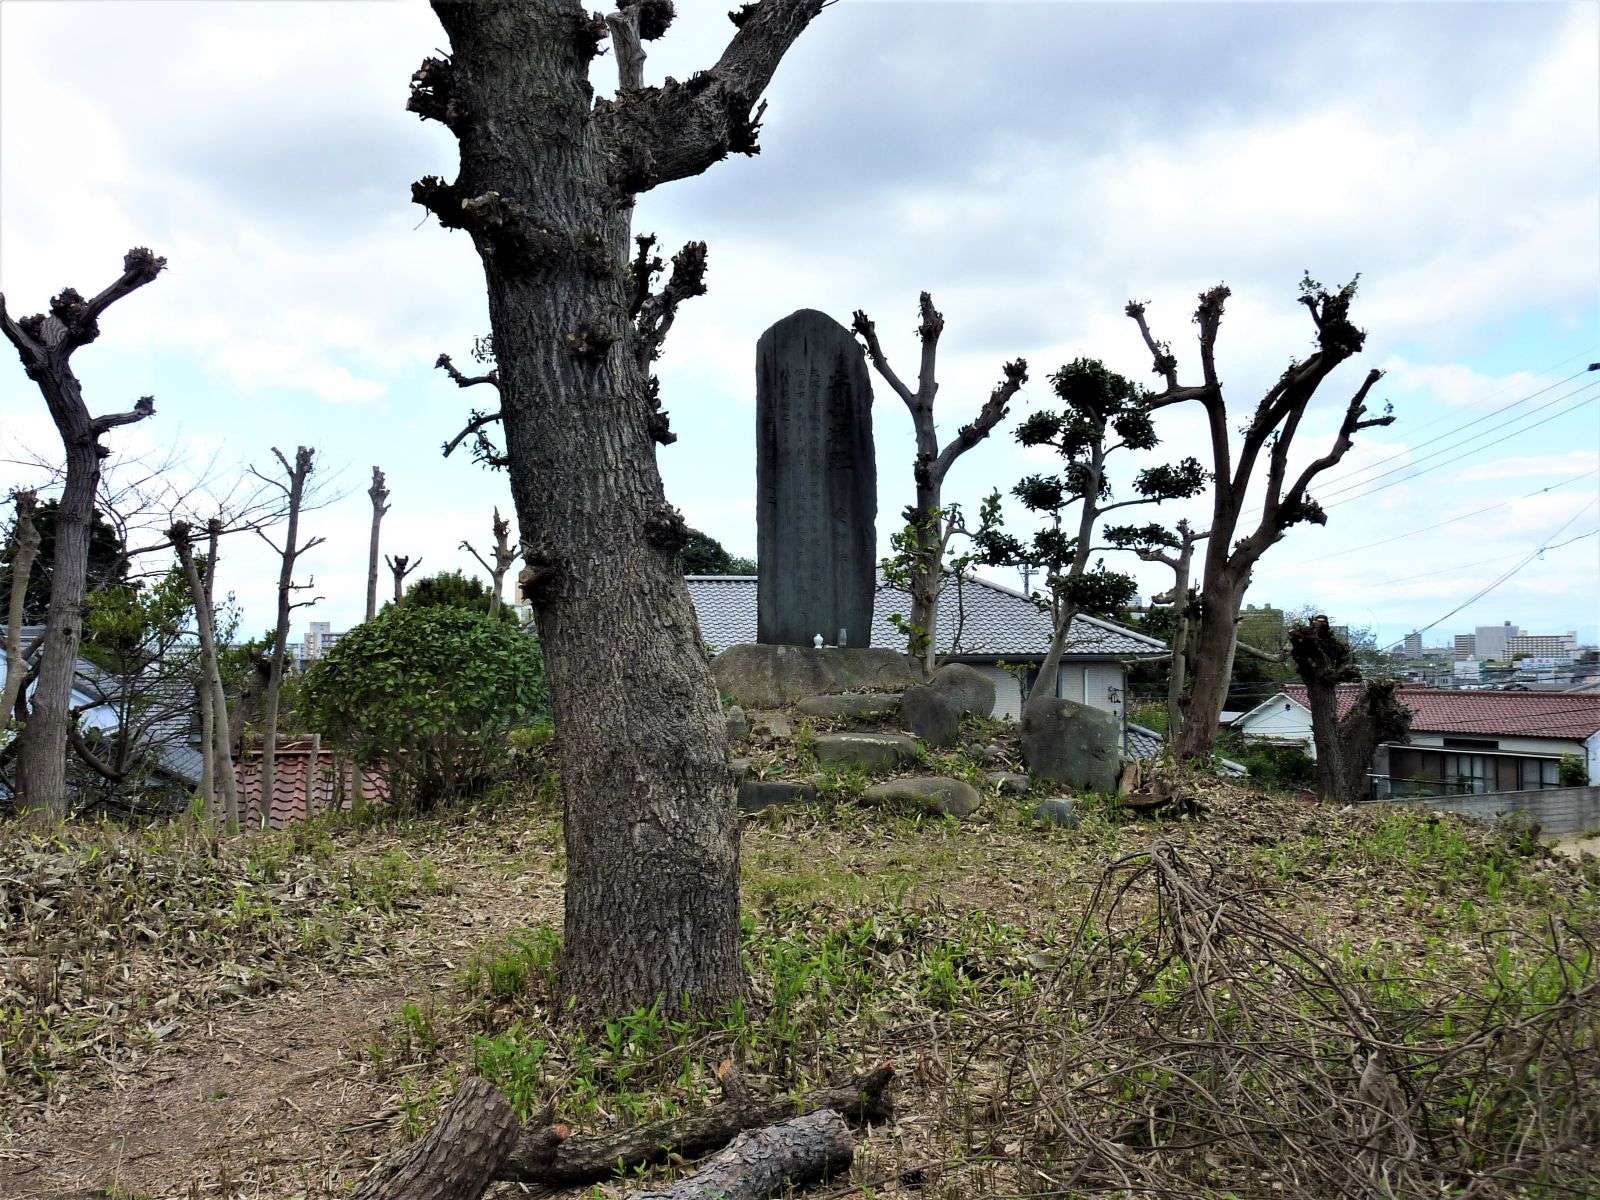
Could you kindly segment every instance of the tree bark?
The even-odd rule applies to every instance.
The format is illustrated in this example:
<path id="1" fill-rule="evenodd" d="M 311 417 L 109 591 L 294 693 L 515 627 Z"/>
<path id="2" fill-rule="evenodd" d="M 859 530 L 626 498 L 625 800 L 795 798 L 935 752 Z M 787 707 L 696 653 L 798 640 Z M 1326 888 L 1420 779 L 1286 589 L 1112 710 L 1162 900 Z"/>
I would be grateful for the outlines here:
<path id="1" fill-rule="evenodd" d="M 701 1113 L 667 1119 L 605 1137 L 551 1137 L 547 1129 L 527 1130 L 505 1163 L 500 1177 L 529 1186 L 552 1190 L 569 1189 L 613 1178 L 617 1173 L 664 1162 L 670 1157 L 693 1158 L 720 1148 L 740 1133 L 825 1109 L 841 1113 L 851 1124 L 877 1124 L 891 1119 L 893 1070 L 885 1065 L 835 1085 L 811 1092 L 799 1098 L 779 1096 L 768 1099 L 747 1097 L 735 1091 L 727 1099 Z"/>
<path id="2" fill-rule="evenodd" d="M 18 352 L 27 374 L 37 384 L 61 439 L 65 457 L 65 481 L 56 520 L 46 632 L 39 669 L 18 754 L 18 778 L 24 806 L 64 815 L 69 811 L 65 772 L 71 716 L 70 699 L 81 635 L 91 526 L 102 457 L 109 453 L 99 439 L 112 428 L 146 419 L 155 411 L 152 397 L 142 397 L 130 411 L 92 418 L 83 399 L 81 385 L 69 362 L 74 351 L 99 337 L 98 318 L 115 302 L 155 279 L 166 262 L 142 247 L 125 254 L 122 276 L 89 300 L 69 287 L 52 299 L 49 313 L 12 321 L 0 294 L 0 329 Z"/>
<path id="3" fill-rule="evenodd" d="M 16 515 L 10 565 L 11 577 L 8 601 L 5 650 L 7 670 L 3 693 L 0 697 L 0 736 L 8 730 L 27 672 L 22 635 L 26 592 L 32 568 L 39 551 L 41 538 L 32 518 L 37 496 L 30 490 L 19 490 L 14 497 Z"/>
<path id="4" fill-rule="evenodd" d="M 1193 679 L 1190 686 L 1188 710 L 1177 743 L 1178 758 L 1183 759 L 1208 756 L 1214 747 L 1222 711 L 1226 706 L 1237 642 L 1237 623 L 1244 590 L 1230 575 L 1208 573 L 1202 587 L 1200 616 L 1194 639 Z"/>
<path id="5" fill-rule="evenodd" d="M 745 990 L 739 953 L 737 828 L 723 717 L 675 556 L 687 533 L 681 516 L 666 503 L 653 445 L 664 430 L 648 369 L 679 299 L 703 291 L 704 246 L 686 246 L 663 293 L 638 303 L 629 267 L 633 196 L 661 183 L 699 173 L 732 150 L 754 149 L 750 110 L 788 47 L 820 9 L 820 0 L 767 0 L 749 13 L 715 68 L 687 84 L 625 89 L 619 99 L 595 104 L 587 73 L 605 25 L 588 17 L 578 0 L 496 4 L 433 1 L 453 48 L 449 61 L 429 59 L 414 79 L 411 109 L 448 125 L 461 142 L 459 180 L 422 179 L 412 193 L 445 224 L 470 230 L 485 270 L 513 493 L 526 554 L 522 591 L 534 607 L 558 720 L 567 858 L 564 985 L 584 1009 L 618 1013 L 661 999 L 670 1009 L 725 1004 Z"/>
<path id="6" fill-rule="evenodd" d="M 764 1200 L 792 1188 L 797 1189 L 847 1170 L 853 1161 L 854 1143 L 849 1129 L 839 1113 L 825 1109 L 743 1134 L 688 1177 L 665 1188 L 636 1193 L 633 1200 Z"/>
<path id="7" fill-rule="evenodd" d="M 1357 702 L 1339 723 L 1338 736 L 1343 758 L 1343 776 L 1338 782 L 1339 794 L 1344 803 L 1356 803 L 1372 798 L 1368 777 L 1375 750 L 1385 742 L 1407 741 L 1413 713 L 1400 702 L 1396 683 L 1392 681 L 1375 681 L 1367 684 Z"/>
<path id="8" fill-rule="evenodd" d="M 373 511 L 370 536 L 365 616 L 366 621 L 375 617 L 376 610 L 380 554 L 380 524 L 388 509 L 386 502 L 389 494 L 385 486 L 384 472 L 374 464 L 372 484 L 368 491 Z"/>
<path id="9" fill-rule="evenodd" d="M 207 589 L 200 576 L 193 552 L 191 528 L 185 523 L 177 522 L 169 531 L 195 603 L 196 624 L 201 653 L 201 670 L 209 685 L 213 718 L 212 728 L 215 768 L 222 795 L 222 818 L 227 832 L 236 833 L 240 827 L 240 812 L 226 697 L 220 670 L 212 611 L 207 603 Z"/>
<path id="10" fill-rule="evenodd" d="M 280 569 L 277 592 L 277 622 L 264 699 L 261 779 L 262 787 L 258 818 L 263 829 L 269 824 L 275 784 L 279 706 L 292 610 L 301 606 L 293 600 L 295 567 L 300 555 L 321 542 L 321 538 L 312 538 L 302 545 L 299 541 L 299 523 L 307 481 L 313 470 L 314 449 L 300 446 L 292 465 L 276 447 L 273 451 L 283 470 L 286 480 L 278 485 L 283 489 L 287 504 L 287 522 L 284 542 L 280 550 Z"/>
<path id="11" fill-rule="evenodd" d="M 430 1132 L 403 1153 L 382 1164 L 354 1194 L 354 1200 L 477 1200 L 493 1180 L 516 1141 L 521 1127 L 507 1100 L 491 1084 L 474 1076 L 461 1086 L 442 1116 Z"/>

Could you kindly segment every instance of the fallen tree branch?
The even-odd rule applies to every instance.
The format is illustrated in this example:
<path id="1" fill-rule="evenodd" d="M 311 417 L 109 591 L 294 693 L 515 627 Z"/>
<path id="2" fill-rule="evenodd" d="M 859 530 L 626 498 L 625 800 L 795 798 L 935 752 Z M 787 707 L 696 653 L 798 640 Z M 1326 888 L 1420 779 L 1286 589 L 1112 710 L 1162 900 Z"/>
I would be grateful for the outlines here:
<path id="1" fill-rule="evenodd" d="M 636 1194 L 633 1200 L 765 1200 L 789 1187 L 801 1187 L 848 1169 L 853 1159 L 854 1142 L 844 1119 L 832 1109 L 823 1109 L 740 1135 L 727 1147 L 690 1176 L 666 1188 Z"/>
<path id="2" fill-rule="evenodd" d="M 437 1124 L 419 1141 L 385 1161 L 356 1192 L 353 1200 L 479 1200 L 519 1138 L 520 1125 L 508 1102 L 494 1086 L 480 1078 L 470 1078 L 459 1089 Z"/>
<path id="3" fill-rule="evenodd" d="M 606 1137 L 575 1137 L 552 1142 L 542 1129 L 527 1130 L 505 1162 L 498 1178 L 556 1190 L 610 1179 L 619 1171 L 662 1162 L 672 1155 L 690 1159 L 723 1147 L 739 1134 L 824 1109 L 832 1109 L 853 1124 L 879 1124 L 893 1116 L 892 1068 L 884 1065 L 839 1084 L 808 1093 L 801 1097 L 744 1098 L 733 1088 L 733 1096 L 700 1113 L 662 1120 Z"/>

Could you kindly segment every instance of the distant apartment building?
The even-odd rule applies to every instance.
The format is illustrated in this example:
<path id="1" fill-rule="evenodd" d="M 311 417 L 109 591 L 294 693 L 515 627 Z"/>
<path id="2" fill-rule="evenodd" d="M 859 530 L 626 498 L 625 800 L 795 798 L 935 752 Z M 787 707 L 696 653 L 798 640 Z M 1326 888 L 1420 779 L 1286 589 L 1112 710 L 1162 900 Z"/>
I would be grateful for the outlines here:
<path id="1" fill-rule="evenodd" d="M 1508 621 L 1499 626 L 1478 626 L 1474 633 L 1476 655 L 1480 660 L 1497 661 L 1506 661 L 1509 656 L 1509 640 L 1521 634 L 1521 630 Z"/>
<path id="2" fill-rule="evenodd" d="M 1507 640 L 1507 658 L 1532 657 L 1559 659 L 1568 661 L 1575 656 L 1577 645 L 1576 631 L 1563 634 L 1551 634 L 1541 635 L 1520 633 Z"/>
<path id="3" fill-rule="evenodd" d="M 343 635 L 332 631 L 330 622 L 322 621 L 309 623 L 305 643 L 305 655 L 308 660 L 314 661 L 324 656 Z"/>
<path id="4" fill-rule="evenodd" d="M 1453 641 L 1453 657 L 1458 661 L 1473 659 L 1477 657 L 1477 650 L 1475 634 L 1456 634 Z"/>
<path id="5" fill-rule="evenodd" d="M 1403 657 L 1410 659 L 1419 659 L 1424 657 L 1424 651 L 1421 633 L 1414 632 L 1405 636 L 1403 644 Z"/>

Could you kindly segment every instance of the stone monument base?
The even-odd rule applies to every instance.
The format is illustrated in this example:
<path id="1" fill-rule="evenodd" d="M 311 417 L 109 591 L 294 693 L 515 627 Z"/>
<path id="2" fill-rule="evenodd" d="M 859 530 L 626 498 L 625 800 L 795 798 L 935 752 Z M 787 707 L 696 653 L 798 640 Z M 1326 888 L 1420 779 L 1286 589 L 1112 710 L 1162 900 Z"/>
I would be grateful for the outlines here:
<path id="1" fill-rule="evenodd" d="M 772 709 L 792 706 L 805 697 L 857 691 L 900 691 L 921 684 L 925 677 L 919 660 L 891 649 L 825 647 L 817 648 L 783 645 L 747 644 L 727 648 L 713 660 L 712 671 L 720 690 L 736 704 L 752 709 Z"/>

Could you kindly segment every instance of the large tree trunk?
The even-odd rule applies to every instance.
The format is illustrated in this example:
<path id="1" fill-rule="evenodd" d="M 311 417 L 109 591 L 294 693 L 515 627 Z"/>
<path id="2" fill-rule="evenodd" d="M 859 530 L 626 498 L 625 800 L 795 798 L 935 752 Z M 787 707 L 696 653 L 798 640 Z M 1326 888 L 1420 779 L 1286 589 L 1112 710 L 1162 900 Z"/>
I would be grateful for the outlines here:
<path id="1" fill-rule="evenodd" d="M 0 696 L 0 735 L 4 735 L 11 723 L 13 712 L 27 674 L 27 667 L 22 637 L 26 592 L 32 568 L 40 548 L 41 538 L 33 519 L 36 497 L 34 491 L 22 490 L 14 496 L 16 514 L 10 567 L 11 577 L 7 611 L 5 652 L 7 670 L 3 692 Z"/>
<path id="2" fill-rule="evenodd" d="M 484 264 L 513 490 L 527 561 L 522 587 L 535 610 L 558 722 L 567 858 L 564 982 L 583 1008 L 616 1012 L 662 1000 L 671 1008 L 719 1005 L 744 992 L 739 950 L 737 826 L 724 723 L 692 607 L 674 558 L 686 535 L 681 516 L 666 504 L 654 450 L 658 415 L 639 346 L 629 272 L 632 192 L 704 169 L 717 155 L 700 145 L 650 144 L 624 162 L 598 127 L 600 117 L 637 121 L 644 141 L 665 107 L 682 103 L 686 115 L 661 136 L 691 141 L 707 127 L 685 125 L 697 97 L 721 95 L 710 77 L 698 91 L 662 91 L 660 107 L 628 101 L 627 109 L 596 110 L 586 71 L 601 34 L 577 0 L 498 4 L 434 2 L 454 52 L 448 64 L 429 65 L 432 110 L 460 139 L 461 172 L 454 186 L 424 179 L 414 193 L 443 220 L 470 229 Z M 735 40 L 797 35 L 818 5 L 768 0 L 744 24 Z M 743 57 L 732 65 L 740 86 L 764 87 L 758 65 Z"/>
<path id="3" fill-rule="evenodd" d="M 1213 752 L 1228 694 L 1237 642 L 1237 623 L 1244 587 L 1223 576 L 1208 576 L 1201 597 L 1201 614 L 1195 641 L 1193 675 L 1187 711 L 1178 743 L 1180 758 L 1206 757 Z"/>
<path id="4" fill-rule="evenodd" d="M 91 522 L 100 473 L 100 459 L 86 420 L 82 438 L 65 435 L 67 471 L 56 520 L 47 625 L 37 680 L 29 702 L 29 716 L 21 735 L 18 758 L 18 778 L 23 807 L 66 815 L 69 809 L 66 780 L 68 740 L 72 722 L 70 700 L 82 631 Z"/>

